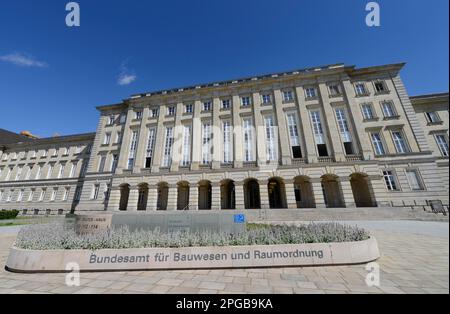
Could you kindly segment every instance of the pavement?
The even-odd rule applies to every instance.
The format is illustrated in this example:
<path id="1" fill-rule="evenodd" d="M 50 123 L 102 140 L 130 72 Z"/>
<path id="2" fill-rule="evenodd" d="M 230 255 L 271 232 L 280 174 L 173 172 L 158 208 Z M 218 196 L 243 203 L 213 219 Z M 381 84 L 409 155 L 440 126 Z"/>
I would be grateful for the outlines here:
<path id="1" fill-rule="evenodd" d="M 377 262 L 380 268 L 380 285 L 371 287 L 367 286 L 366 279 L 368 272 L 365 265 L 252 269 L 207 270 L 152 271 L 97 273 L 81 273 L 80 278 L 80 286 L 70 287 L 65 284 L 66 274 L 17 274 L 8 272 L 1 268 L 0 273 L 0 294 L 114 294 L 145 294 L 150 293 L 169 294 L 254 294 L 275 293 L 318 294 L 373 294 L 449 294 L 449 222 L 399 221 L 349 221 L 344 223 L 355 224 L 371 231 L 378 241 L 382 256 Z M 0 264 L 5 265 L 8 251 L 21 227 L 0 227 Z"/>

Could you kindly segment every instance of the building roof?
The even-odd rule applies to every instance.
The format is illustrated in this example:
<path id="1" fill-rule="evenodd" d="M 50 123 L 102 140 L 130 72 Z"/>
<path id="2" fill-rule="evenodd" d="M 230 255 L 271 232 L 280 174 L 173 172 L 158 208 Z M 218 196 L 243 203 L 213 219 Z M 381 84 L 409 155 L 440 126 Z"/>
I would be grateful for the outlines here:
<path id="1" fill-rule="evenodd" d="M 420 95 L 410 97 L 412 104 L 417 105 L 435 103 L 449 103 L 449 93 L 447 92 L 445 93 L 439 93 Z"/>
<path id="2" fill-rule="evenodd" d="M 8 149 L 29 148 L 48 145 L 54 145 L 64 143 L 68 143 L 78 141 L 82 142 L 85 141 L 93 141 L 95 137 L 96 133 L 86 133 L 82 134 L 77 134 L 65 136 L 60 136 L 30 140 L 25 142 L 15 142 L 4 145 Z"/>
<path id="3" fill-rule="evenodd" d="M 30 138 L 4 129 L 0 129 L 0 145 L 23 142 L 29 142 L 34 140 Z"/>

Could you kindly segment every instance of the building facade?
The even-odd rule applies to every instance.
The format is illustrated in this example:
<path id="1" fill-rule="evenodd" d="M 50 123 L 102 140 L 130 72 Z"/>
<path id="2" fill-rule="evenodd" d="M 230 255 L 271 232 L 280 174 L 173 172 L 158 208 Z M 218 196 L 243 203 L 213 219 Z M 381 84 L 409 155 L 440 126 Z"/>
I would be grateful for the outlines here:
<path id="1" fill-rule="evenodd" d="M 448 94 L 409 97 L 399 74 L 405 64 L 398 64 L 359 68 L 340 64 L 136 95 L 117 104 L 98 107 L 100 117 L 96 133 L 10 144 L 4 147 L 0 157 L 0 209 L 38 209 L 42 212 L 67 211 L 106 211 L 213 210 L 270 208 L 279 209 L 360 207 L 425 206 L 431 201 L 440 201 L 448 207 Z M 52 155 L 55 147 L 68 153 Z M 45 178 L 35 174 L 40 168 Z"/>

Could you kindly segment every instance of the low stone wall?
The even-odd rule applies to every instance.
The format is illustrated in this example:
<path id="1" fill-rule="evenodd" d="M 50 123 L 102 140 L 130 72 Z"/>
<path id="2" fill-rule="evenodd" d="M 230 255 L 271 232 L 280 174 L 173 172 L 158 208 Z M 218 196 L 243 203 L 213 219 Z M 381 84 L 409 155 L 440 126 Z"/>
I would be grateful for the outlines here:
<path id="1" fill-rule="evenodd" d="M 155 248 L 106 250 L 93 251 L 85 250 L 50 250 L 46 251 L 26 250 L 12 247 L 7 261 L 6 269 L 13 272 L 37 273 L 42 272 L 62 272 L 71 271 L 74 263 L 79 266 L 79 270 L 83 272 L 104 271 L 160 270 L 167 269 L 198 269 L 231 268 L 277 267 L 334 265 L 367 263 L 378 259 L 380 255 L 377 242 L 374 237 L 364 241 L 354 242 L 306 244 L 240 246 L 222 247 Z"/>

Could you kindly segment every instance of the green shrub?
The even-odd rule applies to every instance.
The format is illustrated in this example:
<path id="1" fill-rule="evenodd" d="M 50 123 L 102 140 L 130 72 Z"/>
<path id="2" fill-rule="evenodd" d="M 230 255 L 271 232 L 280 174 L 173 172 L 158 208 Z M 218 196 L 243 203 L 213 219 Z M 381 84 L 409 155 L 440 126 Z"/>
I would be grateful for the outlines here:
<path id="1" fill-rule="evenodd" d="M 0 220 L 13 219 L 14 219 L 18 216 L 19 212 L 18 210 L 1 210 L 0 213 Z"/>
<path id="2" fill-rule="evenodd" d="M 334 223 L 326 223 L 316 224 L 312 223 L 307 225 L 293 226 L 252 225 L 251 229 L 237 235 L 215 232 L 198 232 L 192 233 L 186 232 L 164 233 L 157 230 L 153 231 L 143 230 L 131 232 L 128 228 L 124 227 L 113 229 L 111 231 L 93 235 L 78 235 L 72 230 L 64 228 L 63 224 L 34 225 L 23 227 L 19 233 L 16 242 L 16 246 L 23 249 L 40 250 L 66 249 L 70 250 L 81 249 L 95 250 L 106 249 L 152 248 L 159 247 L 187 247 L 220 246 L 264 245 L 341 242 L 360 241 L 369 239 L 369 234 L 363 229 L 351 226 Z"/>

